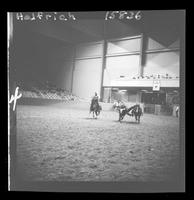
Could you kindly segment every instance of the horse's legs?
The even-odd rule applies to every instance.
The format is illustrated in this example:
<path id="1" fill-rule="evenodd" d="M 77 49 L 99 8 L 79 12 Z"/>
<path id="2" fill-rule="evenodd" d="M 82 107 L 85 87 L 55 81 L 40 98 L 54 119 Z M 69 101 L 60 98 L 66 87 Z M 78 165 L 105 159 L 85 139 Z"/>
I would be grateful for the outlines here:
<path id="1" fill-rule="evenodd" d="M 119 121 L 118 119 L 119 123 L 121 119 L 121 113 L 119 109 Z"/>
<path id="2" fill-rule="evenodd" d="M 97 111 L 95 111 L 96 118 L 95 116 L 96 120 L 97 118 Z"/>
<path id="3" fill-rule="evenodd" d="M 121 121 L 124 117 L 124 115 L 123 111 L 119 111 L 119 119 L 120 123 Z"/>
<path id="4" fill-rule="evenodd" d="M 121 117 L 119 113 L 119 120 L 117 121 L 121 122 Z"/>
<path id="5" fill-rule="evenodd" d="M 118 120 L 120 123 L 123 118 L 122 114 L 120 112 L 119 114 L 119 120 Z"/>
<path id="6" fill-rule="evenodd" d="M 140 123 L 140 115 L 138 115 L 138 123 Z"/>
<path id="7" fill-rule="evenodd" d="M 120 116 L 120 121 L 119 119 L 120 123 L 122 119 L 123 121 L 123 119 L 125 115 L 125 114 L 121 115 Z"/>
<path id="8" fill-rule="evenodd" d="M 135 115 L 135 119 L 137 122 L 138 119 L 136 113 Z"/>
<path id="9" fill-rule="evenodd" d="M 96 116 L 97 116 L 101 113 L 99 111 L 96 111 Z"/>

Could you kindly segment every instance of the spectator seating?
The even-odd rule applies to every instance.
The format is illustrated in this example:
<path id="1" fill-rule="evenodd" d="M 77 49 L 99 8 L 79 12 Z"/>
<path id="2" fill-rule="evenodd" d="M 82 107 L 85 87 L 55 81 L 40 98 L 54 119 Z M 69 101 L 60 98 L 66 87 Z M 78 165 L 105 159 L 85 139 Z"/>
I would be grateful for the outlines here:
<path id="1" fill-rule="evenodd" d="M 75 95 L 74 95 L 70 92 L 60 88 L 54 87 L 44 87 L 43 85 L 39 86 L 30 85 L 32 86 L 27 85 L 23 86 L 24 85 L 20 84 L 20 92 L 22 93 L 22 97 L 29 98 L 36 98 L 49 99 L 53 99 L 69 101 L 81 100 L 80 98 Z"/>

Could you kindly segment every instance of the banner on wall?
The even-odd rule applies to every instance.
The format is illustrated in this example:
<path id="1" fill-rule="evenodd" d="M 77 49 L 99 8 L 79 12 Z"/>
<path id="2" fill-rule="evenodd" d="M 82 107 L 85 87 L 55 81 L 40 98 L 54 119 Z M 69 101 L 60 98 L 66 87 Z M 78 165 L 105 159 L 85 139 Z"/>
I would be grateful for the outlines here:
<path id="1" fill-rule="evenodd" d="M 154 80 L 153 83 L 153 91 L 159 91 L 160 89 L 160 80 Z"/>

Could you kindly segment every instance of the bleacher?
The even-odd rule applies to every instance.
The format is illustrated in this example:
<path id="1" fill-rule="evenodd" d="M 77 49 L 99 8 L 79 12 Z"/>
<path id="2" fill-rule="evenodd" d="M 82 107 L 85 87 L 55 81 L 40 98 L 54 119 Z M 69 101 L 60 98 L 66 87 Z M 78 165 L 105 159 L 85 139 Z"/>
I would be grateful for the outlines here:
<path id="1" fill-rule="evenodd" d="M 22 94 L 22 98 L 30 98 L 47 99 L 53 99 L 67 101 L 82 101 L 82 99 L 80 98 L 68 91 L 49 84 L 48 83 L 46 84 L 25 84 L 25 85 L 20 83 L 19 86 L 19 90 Z"/>

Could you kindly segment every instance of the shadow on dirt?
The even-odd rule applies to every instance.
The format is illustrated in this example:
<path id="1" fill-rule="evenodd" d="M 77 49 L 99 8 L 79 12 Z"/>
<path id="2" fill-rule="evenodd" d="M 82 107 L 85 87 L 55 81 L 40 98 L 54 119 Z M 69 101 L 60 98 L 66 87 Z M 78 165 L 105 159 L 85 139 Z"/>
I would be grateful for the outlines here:
<path id="1" fill-rule="evenodd" d="M 99 118 L 87 117 L 82 119 L 91 120 L 97 120 Z"/>
<path id="2" fill-rule="evenodd" d="M 139 125 L 140 123 L 133 121 L 121 121 L 120 123 L 123 124 L 135 124 Z M 115 121 L 118 122 L 119 123 L 119 121 Z"/>

